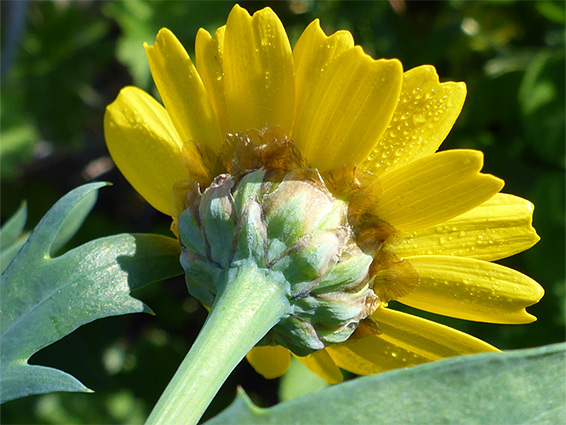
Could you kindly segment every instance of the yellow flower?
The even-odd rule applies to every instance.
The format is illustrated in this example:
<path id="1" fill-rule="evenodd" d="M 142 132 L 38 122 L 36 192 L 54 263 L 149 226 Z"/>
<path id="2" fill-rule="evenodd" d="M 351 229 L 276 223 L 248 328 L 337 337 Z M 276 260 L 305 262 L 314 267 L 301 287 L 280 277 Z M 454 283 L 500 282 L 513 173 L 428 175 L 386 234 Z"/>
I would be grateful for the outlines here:
<path id="1" fill-rule="evenodd" d="M 354 336 L 342 343 L 330 345 L 298 360 L 332 384 L 343 380 L 339 367 L 357 374 L 369 374 L 462 354 L 497 350 L 488 344 L 454 329 L 388 308 L 387 301 L 393 300 L 418 309 L 466 320 L 508 324 L 532 322 L 536 319 L 524 309 L 540 300 L 544 290 L 528 276 L 492 262 L 528 249 L 540 239 L 531 225 L 533 206 L 529 201 L 501 192 L 503 181 L 480 172 L 484 161 L 481 152 L 470 150 L 436 152 L 458 116 L 467 93 L 464 83 L 440 83 L 434 67 L 426 65 L 404 72 L 398 60 L 373 60 L 354 44 L 351 34 L 344 30 L 327 37 L 316 19 L 306 28 L 293 50 L 280 20 L 269 7 L 251 15 L 236 5 L 224 25 L 212 36 L 202 28 L 198 33 L 195 46 L 196 67 L 174 35 L 167 28 L 160 31 L 153 46 L 145 46 L 151 70 L 164 106 L 137 87 L 125 87 L 106 111 L 104 125 L 107 144 L 113 159 L 126 178 L 153 207 L 177 220 L 184 208 L 186 193 L 179 189 L 194 180 L 206 186 L 218 172 L 214 165 L 229 135 L 276 127 L 298 148 L 309 167 L 316 168 L 328 182 L 345 170 L 364 171 L 378 182 L 379 192 L 366 208 L 370 215 L 394 229 L 381 248 L 390 258 L 390 267 L 372 271 L 381 303 L 371 316 L 378 329 L 360 325 Z M 258 372 L 271 379 L 284 373 L 289 364 L 290 352 L 281 346 L 255 347 L 246 357 Z"/>

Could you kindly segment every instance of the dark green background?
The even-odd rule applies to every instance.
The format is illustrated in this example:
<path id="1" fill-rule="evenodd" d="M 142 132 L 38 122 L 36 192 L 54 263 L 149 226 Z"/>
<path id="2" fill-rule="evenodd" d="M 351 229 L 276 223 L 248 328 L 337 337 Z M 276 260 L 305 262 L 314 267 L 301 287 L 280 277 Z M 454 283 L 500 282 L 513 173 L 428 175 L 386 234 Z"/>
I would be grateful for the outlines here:
<path id="1" fill-rule="evenodd" d="M 536 346 L 564 340 L 565 308 L 564 288 L 565 228 L 564 220 L 565 114 L 564 1 L 483 1 L 409 2 L 367 1 L 292 1 L 239 3 L 252 12 L 269 4 L 280 15 L 293 44 L 309 22 L 318 16 L 327 34 L 339 29 L 351 30 L 357 43 L 374 57 L 398 57 L 407 69 L 423 64 L 434 64 L 443 80 L 465 81 L 468 86 L 468 97 L 463 112 L 442 148 L 477 148 L 485 152 L 485 170 L 506 180 L 504 191 L 528 198 L 536 204 L 534 222 L 542 240 L 534 249 L 500 262 L 520 270 L 538 280 L 547 291 L 542 301 L 529 310 L 539 318 L 535 324 L 520 326 L 486 325 L 434 317 L 506 349 Z M 153 232 L 167 234 L 170 219 L 153 210 L 133 190 L 108 160 L 102 129 L 104 110 L 124 85 L 133 84 L 155 93 L 142 43 L 152 43 L 158 30 L 165 25 L 177 35 L 191 54 L 199 26 L 211 31 L 223 24 L 234 2 L 119 1 L 2 1 L 1 215 L 3 221 L 14 213 L 22 199 L 28 199 L 30 229 L 57 199 L 74 187 L 94 179 L 114 182 L 114 186 L 101 190 L 99 202 L 73 244 L 119 232 Z M 205 310 L 187 294 L 182 278 L 151 286 L 136 294 L 154 309 L 156 316 L 140 315 L 107 319 L 88 325 L 33 357 L 32 362 L 58 367 L 78 377 L 96 394 L 53 394 L 12 401 L 2 407 L 2 423 L 141 423 L 183 358 L 206 316 Z M 265 406 L 277 403 L 277 381 L 263 380 L 244 361 L 229 379 L 205 416 L 216 414 L 234 398 L 236 385 L 241 384 L 257 404 Z"/>

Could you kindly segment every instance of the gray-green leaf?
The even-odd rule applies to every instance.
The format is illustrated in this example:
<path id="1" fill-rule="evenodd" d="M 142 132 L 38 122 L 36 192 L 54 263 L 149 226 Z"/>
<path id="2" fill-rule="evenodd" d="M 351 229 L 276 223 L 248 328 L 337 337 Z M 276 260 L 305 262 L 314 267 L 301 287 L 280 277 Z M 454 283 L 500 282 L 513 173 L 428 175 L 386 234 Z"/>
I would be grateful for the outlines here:
<path id="1" fill-rule="evenodd" d="M 69 334 L 80 326 L 100 318 L 149 310 L 142 302 L 130 296 L 130 291 L 149 283 L 182 274 L 178 259 L 180 252 L 179 243 L 174 239 L 158 235 L 130 234 L 121 234 L 94 240 L 52 259 L 53 244 L 68 238 L 58 236 L 62 228 L 69 226 L 76 229 L 92 205 L 93 193 L 106 183 L 92 183 L 75 189 L 58 201 L 43 218 L 30 235 L 27 241 L 2 275 L 0 285 L 0 296 L 1 304 L 0 323 L 1 331 L 0 372 L 1 402 L 29 395 L 57 391 L 87 391 L 86 387 L 73 377 L 57 369 L 27 364 L 30 357 L 39 350 Z"/>
<path id="2" fill-rule="evenodd" d="M 4 224 L 0 230 L 0 273 L 2 273 L 17 254 L 27 239 L 27 234 L 23 233 L 27 218 L 27 204 L 23 202 L 14 215 Z"/>
<path id="3" fill-rule="evenodd" d="M 566 389 L 564 383 L 566 344 L 558 344 L 539 348 L 503 353 L 488 353 L 453 358 L 418 366 L 360 378 L 265 409 L 257 408 L 242 391 L 233 404 L 206 424 L 323 424 L 440 424 L 551 424 L 564 423 L 566 416 Z"/>

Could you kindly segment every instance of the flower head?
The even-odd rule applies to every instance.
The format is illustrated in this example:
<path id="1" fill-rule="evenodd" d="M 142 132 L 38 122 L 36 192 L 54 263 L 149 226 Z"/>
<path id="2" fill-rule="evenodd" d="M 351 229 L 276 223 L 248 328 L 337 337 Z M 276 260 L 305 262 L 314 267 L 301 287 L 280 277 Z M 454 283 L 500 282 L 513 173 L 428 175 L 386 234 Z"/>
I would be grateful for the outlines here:
<path id="1" fill-rule="evenodd" d="M 374 60 L 354 44 L 351 34 L 343 30 L 327 37 L 316 19 L 306 28 L 293 50 L 279 18 L 268 7 L 252 15 L 235 5 L 225 25 L 212 36 L 201 28 L 195 43 L 196 67 L 172 32 L 162 28 L 153 46 L 145 46 L 151 70 L 164 106 L 140 89 L 126 86 L 108 108 L 104 124 L 108 148 L 117 166 L 138 192 L 155 208 L 173 218 L 173 229 L 186 245 L 183 260 L 191 292 L 206 304 L 214 298 L 214 270 L 207 265 L 235 261 L 243 250 L 287 278 L 305 261 L 304 250 L 318 260 L 308 279 L 298 277 L 291 289 L 296 314 L 274 329 L 265 342 L 248 353 L 248 361 L 266 377 L 281 376 L 289 362 L 289 348 L 311 369 L 332 383 L 342 379 L 339 367 L 359 374 L 368 374 L 460 354 L 496 350 L 492 346 L 451 328 L 388 308 L 391 300 L 422 310 L 462 319 L 494 323 L 527 323 L 536 319 L 524 310 L 542 297 L 543 289 L 528 276 L 492 262 L 532 247 L 539 239 L 531 225 L 533 206 L 527 200 L 501 193 L 502 180 L 480 172 L 484 161 L 481 152 L 470 150 L 437 151 L 461 111 L 466 92 L 464 83 L 440 83 L 434 67 L 426 65 L 404 72 L 398 60 Z M 289 215 L 290 205 L 305 205 L 312 202 L 309 214 Z M 239 227 L 253 228 L 254 238 L 238 239 Z M 292 335 L 306 336 L 306 349 Z M 209 224 L 211 210 L 219 221 Z M 298 225 L 303 233 L 293 234 Z"/>

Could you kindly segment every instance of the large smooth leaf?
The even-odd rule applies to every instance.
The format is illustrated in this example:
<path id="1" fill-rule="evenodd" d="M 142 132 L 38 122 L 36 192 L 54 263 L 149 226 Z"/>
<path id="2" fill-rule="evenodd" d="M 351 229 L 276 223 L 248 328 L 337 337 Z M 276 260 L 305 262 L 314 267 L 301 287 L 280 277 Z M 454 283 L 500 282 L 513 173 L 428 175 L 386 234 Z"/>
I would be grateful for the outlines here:
<path id="1" fill-rule="evenodd" d="M 552 424 L 563 423 L 566 416 L 566 392 L 564 382 L 566 344 L 559 344 L 539 348 L 516 351 L 503 354 L 495 353 L 480 354 L 453 358 L 418 366 L 360 378 L 265 409 L 257 408 L 242 391 L 233 404 L 206 424 L 323 424 L 437 424 L 441 423 L 458 424 Z"/>
<path id="2" fill-rule="evenodd" d="M 94 240 L 54 258 L 50 255 L 56 242 L 60 246 L 73 232 L 64 230 L 65 236 L 59 236 L 61 229 L 67 227 L 76 229 L 92 205 L 93 193 L 106 183 L 92 183 L 75 189 L 58 201 L 44 217 L 30 235 L 27 241 L 2 275 L 0 285 L 0 299 L 1 303 L 0 324 L 1 329 L 0 372 L 1 402 L 28 395 L 57 391 L 89 391 L 86 387 L 73 377 L 57 369 L 28 364 L 29 358 L 42 348 L 64 337 L 80 326 L 100 318 L 130 313 L 150 311 L 143 303 L 130 296 L 130 291 L 148 283 L 171 277 L 182 273 L 178 260 L 180 250 L 178 242 L 174 239 L 158 235 L 134 234 L 121 234 Z"/>

